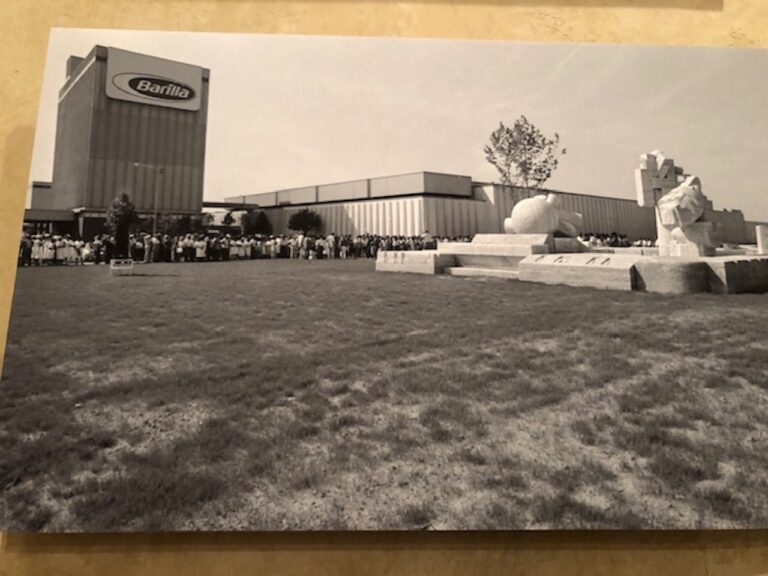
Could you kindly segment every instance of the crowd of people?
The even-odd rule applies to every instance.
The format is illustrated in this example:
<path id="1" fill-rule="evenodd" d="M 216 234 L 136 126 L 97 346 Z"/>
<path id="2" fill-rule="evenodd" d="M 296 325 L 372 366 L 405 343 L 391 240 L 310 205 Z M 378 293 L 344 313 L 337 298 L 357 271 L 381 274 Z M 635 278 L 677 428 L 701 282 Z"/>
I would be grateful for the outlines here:
<path id="1" fill-rule="evenodd" d="M 260 235 L 235 236 L 228 234 L 189 234 L 181 236 L 155 235 L 133 236 L 130 241 L 131 258 L 145 262 L 173 262 L 216 261 L 273 258 L 304 259 L 310 260 L 321 259 L 375 258 L 379 250 L 418 250 L 436 247 L 436 241 L 427 233 L 418 236 L 342 235 L 330 234 L 325 235 L 305 234 L 264 236 Z"/>
<path id="2" fill-rule="evenodd" d="M 591 233 L 582 233 L 577 237 L 579 241 L 591 247 L 610 247 L 615 248 L 638 247 L 651 247 L 655 246 L 654 240 L 640 239 L 630 242 L 626 236 L 613 232 L 611 234 Z"/>
<path id="3" fill-rule="evenodd" d="M 19 266 L 44 265 L 70 265 L 83 264 L 91 250 L 91 245 L 79 239 L 73 239 L 68 235 L 63 236 L 46 234 L 31 235 L 24 233 L 21 239 L 19 251 Z"/>
<path id="4" fill-rule="evenodd" d="M 471 241 L 471 236 L 452 238 L 435 238 L 426 232 L 418 236 L 353 235 L 319 234 L 267 235 L 195 234 L 177 235 L 140 233 L 129 236 L 129 258 L 142 263 L 222 261 L 273 258 L 313 260 L 375 258 L 378 252 L 384 250 L 420 250 L 437 248 L 437 241 Z M 19 252 L 19 266 L 75 265 L 107 263 L 115 256 L 115 238 L 110 235 L 98 235 L 90 242 L 64 235 L 39 234 L 33 235 L 25 233 L 22 237 Z M 630 242 L 626 236 L 615 233 L 607 234 L 585 233 L 577 236 L 581 242 L 591 247 L 653 247 L 655 241 L 642 239 Z"/>
<path id="5" fill-rule="evenodd" d="M 220 261 L 274 258 L 307 259 L 305 260 L 375 258 L 379 250 L 419 250 L 436 248 L 438 240 L 470 241 L 472 237 L 452 238 L 434 238 L 427 232 L 417 236 L 347 235 L 326 234 L 265 235 L 197 234 L 176 235 L 162 234 L 134 234 L 129 237 L 129 258 L 142 263 Z M 108 263 L 115 255 L 115 238 L 110 235 L 101 235 L 88 242 L 72 238 L 68 235 L 52 235 L 48 234 L 30 235 L 25 233 L 22 237 L 19 253 L 19 266 L 74 265 Z"/>

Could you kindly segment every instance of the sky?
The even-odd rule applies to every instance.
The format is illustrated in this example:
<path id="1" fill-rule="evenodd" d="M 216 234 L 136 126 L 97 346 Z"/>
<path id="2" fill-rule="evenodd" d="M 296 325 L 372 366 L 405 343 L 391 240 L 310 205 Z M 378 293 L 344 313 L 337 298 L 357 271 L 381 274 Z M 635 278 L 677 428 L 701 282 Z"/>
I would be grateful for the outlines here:
<path id="1" fill-rule="evenodd" d="M 208 67 L 211 71 L 204 191 L 205 200 L 318 184 L 420 171 L 431 171 L 472 176 L 477 181 L 498 181 L 498 175 L 482 153 L 492 131 L 502 122 L 510 125 L 523 114 L 548 136 L 557 132 L 567 152 L 546 187 L 571 192 L 635 199 L 634 170 L 641 154 L 659 149 L 689 173 L 701 177 L 703 190 L 718 208 L 741 209 L 748 220 L 768 221 L 768 51 L 759 49 L 630 46 L 388 38 L 288 36 L 110 30 L 52 29 L 49 41 L 30 180 L 51 180 L 58 90 L 64 82 L 67 56 L 85 56 L 96 43 Z"/>

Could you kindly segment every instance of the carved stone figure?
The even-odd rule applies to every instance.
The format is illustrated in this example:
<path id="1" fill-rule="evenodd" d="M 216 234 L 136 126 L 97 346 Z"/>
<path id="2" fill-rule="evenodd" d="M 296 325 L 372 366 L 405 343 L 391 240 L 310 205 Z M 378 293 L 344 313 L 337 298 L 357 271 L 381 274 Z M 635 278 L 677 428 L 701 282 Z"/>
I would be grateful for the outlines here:
<path id="1" fill-rule="evenodd" d="M 718 243 L 714 222 L 706 221 L 706 212 L 712 209 L 712 204 L 702 192 L 701 183 L 698 177 L 688 175 L 669 158 L 665 158 L 661 152 L 655 151 L 641 157 L 640 164 L 636 171 L 636 189 L 639 206 L 655 206 L 656 215 L 659 255 L 685 257 L 713 256 Z"/>
<path id="2" fill-rule="evenodd" d="M 698 221 L 704 213 L 706 204 L 706 199 L 701 191 L 701 186 L 699 178 L 694 176 L 688 176 L 684 182 L 659 199 L 657 205 L 661 222 L 667 229 L 684 228 Z"/>
<path id="3" fill-rule="evenodd" d="M 522 200 L 515 205 L 509 218 L 504 220 L 504 231 L 509 234 L 551 234 L 558 231 L 574 238 L 580 233 L 583 219 L 581 214 L 558 208 L 559 200 L 556 194 L 542 195 L 544 194 Z"/>

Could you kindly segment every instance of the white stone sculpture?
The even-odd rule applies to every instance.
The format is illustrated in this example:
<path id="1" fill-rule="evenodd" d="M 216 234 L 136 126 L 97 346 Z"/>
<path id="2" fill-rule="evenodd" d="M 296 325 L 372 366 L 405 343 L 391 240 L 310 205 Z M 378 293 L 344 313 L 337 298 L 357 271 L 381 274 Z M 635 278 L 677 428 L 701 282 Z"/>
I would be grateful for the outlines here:
<path id="1" fill-rule="evenodd" d="M 687 227 L 699 220 L 704 213 L 706 205 L 706 199 L 701 190 L 701 184 L 699 178 L 694 176 L 689 176 L 678 186 L 659 199 L 656 204 L 661 222 L 665 227 L 670 229 Z"/>
<path id="2" fill-rule="evenodd" d="M 559 200 L 556 194 L 543 195 L 543 194 L 519 201 L 514 207 L 509 218 L 504 220 L 504 231 L 508 234 L 551 234 L 558 231 L 575 238 L 581 231 L 583 219 L 581 214 L 558 208 Z"/>
<path id="3" fill-rule="evenodd" d="M 655 206 L 659 256 L 695 257 L 714 255 L 716 247 L 719 243 L 716 237 L 715 223 L 706 220 L 706 212 L 712 209 L 712 204 L 703 193 L 699 178 L 685 174 L 682 168 L 675 165 L 673 160 L 665 157 L 661 152 L 656 151 L 641 156 L 640 164 L 635 173 L 638 206 Z"/>
<path id="4" fill-rule="evenodd" d="M 761 225 L 756 225 L 756 231 L 757 253 L 760 255 L 768 255 L 768 225 L 759 224 Z"/>

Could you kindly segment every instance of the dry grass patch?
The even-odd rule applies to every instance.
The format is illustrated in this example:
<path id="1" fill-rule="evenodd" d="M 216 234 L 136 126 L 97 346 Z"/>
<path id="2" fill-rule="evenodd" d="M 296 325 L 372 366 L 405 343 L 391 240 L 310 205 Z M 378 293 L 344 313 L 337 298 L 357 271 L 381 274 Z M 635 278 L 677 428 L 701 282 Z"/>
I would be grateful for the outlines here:
<path id="1" fill-rule="evenodd" d="M 8 530 L 336 529 L 688 528 L 768 526 L 767 458 L 761 449 L 768 439 L 767 295 L 674 297 L 565 288 L 504 281 L 375 274 L 369 262 L 256 262 L 151 266 L 143 277 L 115 278 L 99 267 L 19 270 L 0 404 L 0 480 Z M 42 321 L 46 309 L 60 312 Z"/>

